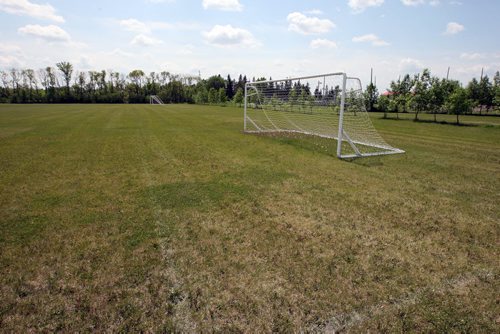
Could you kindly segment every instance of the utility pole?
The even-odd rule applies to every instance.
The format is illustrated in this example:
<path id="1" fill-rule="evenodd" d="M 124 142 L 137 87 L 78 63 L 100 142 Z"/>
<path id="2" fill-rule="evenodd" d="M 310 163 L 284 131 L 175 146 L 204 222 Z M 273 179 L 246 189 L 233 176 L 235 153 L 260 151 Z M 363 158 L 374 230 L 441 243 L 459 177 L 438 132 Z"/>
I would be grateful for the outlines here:
<path id="1" fill-rule="evenodd" d="M 446 79 L 448 82 L 450 70 L 450 67 L 448 67 Z"/>
<path id="2" fill-rule="evenodd" d="M 483 76 L 484 72 L 484 68 L 482 68 L 481 71 L 480 81 L 482 81 Z"/>

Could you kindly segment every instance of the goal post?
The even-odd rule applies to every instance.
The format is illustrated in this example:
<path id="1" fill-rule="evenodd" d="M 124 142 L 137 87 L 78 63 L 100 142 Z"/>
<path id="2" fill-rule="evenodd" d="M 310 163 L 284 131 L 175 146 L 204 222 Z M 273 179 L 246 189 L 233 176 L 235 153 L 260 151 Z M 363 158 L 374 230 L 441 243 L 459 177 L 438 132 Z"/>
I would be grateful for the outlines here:
<path id="1" fill-rule="evenodd" d="M 342 72 L 286 79 L 249 82 L 245 84 L 244 115 L 244 132 L 249 133 L 284 133 L 311 136 L 333 139 L 337 140 L 336 155 L 342 159 L 401 153 L 405 152 L 393 147 L 386 142 L 375 129 L 365 108 L 361 81 L 357 78 L 350 77 Z"/>

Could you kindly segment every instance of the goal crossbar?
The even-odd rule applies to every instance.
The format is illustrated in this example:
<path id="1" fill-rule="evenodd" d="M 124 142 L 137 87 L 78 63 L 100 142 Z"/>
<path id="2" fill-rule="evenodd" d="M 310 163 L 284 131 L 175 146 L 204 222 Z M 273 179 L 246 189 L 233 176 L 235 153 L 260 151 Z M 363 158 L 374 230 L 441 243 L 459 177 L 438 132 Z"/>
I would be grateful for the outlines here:
<path id="1" fill-rule="evenodd" d="M 337 143 L 337 157 L 344 159 L 382 155 L 404 153 L 404 151 L 393 147 L 386 143 L 375 129 L 365 108 L 364 103 L 361 83 L 360 79 L 348 76 L 342 72 L 326 74 L 277 80 L 267 80 L 246 83 L 245 88 L 244 111 L 244 132 L 249 133 L 299 133 L 324 138 L 335 139 Z"/>

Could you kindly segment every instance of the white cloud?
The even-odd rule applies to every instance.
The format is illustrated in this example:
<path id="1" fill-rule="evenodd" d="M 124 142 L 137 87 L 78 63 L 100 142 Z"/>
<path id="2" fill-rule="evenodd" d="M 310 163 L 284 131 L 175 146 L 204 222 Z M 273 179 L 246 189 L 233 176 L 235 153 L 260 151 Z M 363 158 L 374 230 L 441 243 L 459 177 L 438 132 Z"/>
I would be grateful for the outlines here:
<path id="1" fill-rule="evenodd" d="M 0 69 L 5 68 L 3 69 L 11 68 L 22 67 L 24 64 L 20 62 L 18 57 L 14 56 L 6 55 L 0 55 Z"/>
<path id="2" fill-rule="evenodd" d="M 120 20 L 118 25 L 122 26 L 125 30 L 134 32 L 143 33 L 149 33 L 151 29 L 149 28 L 147 24 L 136 19 L 131 18 L 131 19 Z"/>
<path id="3" fill-rule="evenodd" d="M 163 41 L 160 40 L 153 37 L 142 34 L 138 34 L 140 35 L 135 36 L 131 42 L 132 45 L 147 46 L 152 46 L 156 45 L 163 44 Z"/>
<path id="4" fill-rule="evenodd" d="M 358 43 L 369 42 L 373 46 L 377 46 L 377 47 L 390 45 L 389 43 L 379 38 L 377 35 L 373 34 L 365 34 L 367 35 L 357 36 L 353 37 L 352 41 Z"/>
<path id="5" fill-rule="evenodd" d="M 441 4 L 441 1 L 439 0 L 401 0 L 402 3 L 406 6 L 416 7 L 422 5 L 424 5 L 428 3 L 431 6 L 435 7 Z"/>
<path id="6" fill-rule="evenodd" d="M 423 0 L 401 0 L 402 3 L 406 6 L 416 6 L 424 4 L 426 2 Z"/>
<path id="7" fill-rule="evenodd" d="M 70 42 L 71 40 L 70 35 L 66 31 L 59 27 L 54 25 L 43 26 L 37 25 L 27 25 L 18 29 L 18 33 L 24 35 L 28 35 L 47 40 L 47 41 L 66 42 Z"/>
<path id="8" fill-rule="evenodd" d="M 324 12 L 318 9 L 312 9 L 304 12 L 305 14 L 318 15 L 322 15 L 323 13 Z"/>
<path id="9" fill-rule="evenodd" d="M 337 48 L 337 46 L 336 42 L 326 39 L 316 39 L 312 41 L 311 40 L 310 47 L 314 49 L 323 48 Z"/>
<path id="10" fill-rule="evenodd" d="M 173 3 L 176 1 L 174 0 L 146 0 L 146 2 L 155 4 L 164 3 Z"/>
<path id="11" fill-rule="evenodd" d="M 486 58 L 484 54 L 476 53 L 462 53 L 460 56 L 461 59 L 470 60 L 474 60 Z"/>
<path id="12" fill-rule="evenodd" d="M 315 17 L 309 17 L 301 13 L 297 12 L 293 12 L 287 16 L 287 20 L 289 24 L 288 30 L 296 32 L 307 35 L 312 34 L 320 34 L 328 32 L 335 27 L 335 24 L 331 21 L 327 19 L 322 19 Z"/>
<path id="13" fill-rule="evenodd" d="M 90 70 L 92 67 L 92 65 L 89 57 L 83 54 L 77 62 L 75 62 L 75 68 L 83 69 L 84 70 Z"/>
<path id="14" fill-rule="evenodd" d="M 254 37 L 251 32 L 244 29 L 232 27 L 231 25 L 216 25 L 209 31 L 202 33 L 207 43 L 212 45 L 228 47 L 234 46 L 253 47 L 259 46 L 260 44 Z"/>
<path id="15" fill-rule="evenodd" d="M 33 3 L 27 0 L 0 0 L 0 10 L 10 14 L 19 15 L 24 15 L 40 19 L 50 20 L 61 23 L 65 21 L 63 17 L 56 14 L 56 9 L 49 4 L 45 4 L 41 5 Z"/>
<path id="16" fill-rule="evenodd" d="M 407 74 L 412 74 L 419 73 L 424 67 L 422 63 L 419 60 L 411 58 L 405 58 L 400 61 L 399 66 L 400 73 Z"/>
<path id="17" fill-rule="evenodd" d="M 474 64 L 476 65 L 468 66 L 460 66 L 455 69 L 457 73 L 465 75 L 470 78 L 471 77 L 475 77 L 480 75 L 483 70 L 485 74 L 487 71 L 488 73 L 491 69 L 491 65 L 490 67 L 488 64 Z"/>
<path id="18" fill-rule="evenodd" d="M 285 63 L 280 59 L 276 59 L 273 61 L 273 65 L 277 67 L 281 67 L 285 66 Z"/>
<path id="19" fill-rule="evenodd" d="M 240 4 L 239 0 L 203 0 L 202 5 L 204 9 L 215 9 L 225 11 L 242 11 L 244 6 Z"/>
<path id="20" fill-rule="evenodd" d="M 463 31 L 465 28 L 464 26 L 458 23 L 454 22 L 449 22 L 444 33 L 446 35 L 453 35 Z"/>
<path id="21" fill-rule="evenodd" d="M 21 48 L 17 45 L 11 44 L 0 44 L 0 54 L 8 54 L 19 53 L 21 52 Z"/>
<path id="22" fill-rule="evenodd" d="M 19 67 L 24 64 L 20 60 L 25 58 L 21 48 L 17 45 L 11 44 L 0 44 L 0 69 L 5 68 Z"/>
<path id="23" fill-rule="evenodd" d="M 199 24 L 195 23 L 185 22 L 170 23 L 158 21 L 141 21 L 134 18 L 127 19 L 116 21 L 112 21 L 119 24 L 125 30 L 137 33 L 144 34 L 149 34 L 155 30 L 170 30 L 168 29 L 177 30 L 195 30 L 199 29 Z"/>
<path id="24" fill-rule="evenodd" d="M 175 49 L 178 51 L 176 53 L 180 55 L 190 55 L 194 54 L 195 47 L 194 46 L 190 44 L 186 44 L 186 45 L 181 46 Z"/>
<path id="25" fill-rule="evenodd" d="M 384 2 L 384 0 L 349 0 L 348 3 L 349 7 L 351 7 L 354 12 L 357 13 L 363 12 L 366 8 L 371 7 L 376 7 L 381 6 Z"/>
<path id="26" fill-rule="evenodd" d="M 117 48 L 109 52 L 105 52 L 104 55 L 111 58 L 114 57 L 120 57 L 129 58 L 134 57 L 134 54 L 124 51 L 119 48 Z"/>

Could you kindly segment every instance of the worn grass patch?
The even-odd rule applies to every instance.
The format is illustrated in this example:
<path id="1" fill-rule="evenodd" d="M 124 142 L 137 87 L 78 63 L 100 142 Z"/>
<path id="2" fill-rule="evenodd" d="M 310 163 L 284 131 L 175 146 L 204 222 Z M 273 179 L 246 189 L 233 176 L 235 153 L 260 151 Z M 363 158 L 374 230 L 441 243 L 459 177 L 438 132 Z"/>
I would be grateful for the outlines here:
<path id="1" fill-rule="evenodd" d="M 402 155 L 345 161 L 335 159 L 336 142 L 305 136 L 262 136 L 242 134 L 242 109 L 181 105 L 155 106 L 133 105 L 73 105 L 29 106 L 0 105 L 0 332 L 54 331 L 173 332 L 319 332 L 335 330 L 357 332 L 494 332 L 498 326 L 498 242 L 500 214 L 500 131 L 495 118 L 471 117 L 477 126 L 461 127 L 430 123 L 379 119 L 381 115 L 373 115 L 373 123 L 389 143 L 408 152 Z"/>

